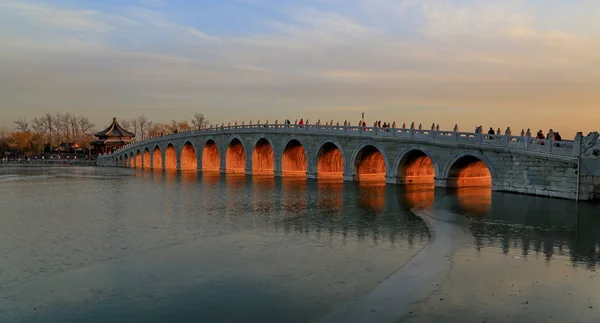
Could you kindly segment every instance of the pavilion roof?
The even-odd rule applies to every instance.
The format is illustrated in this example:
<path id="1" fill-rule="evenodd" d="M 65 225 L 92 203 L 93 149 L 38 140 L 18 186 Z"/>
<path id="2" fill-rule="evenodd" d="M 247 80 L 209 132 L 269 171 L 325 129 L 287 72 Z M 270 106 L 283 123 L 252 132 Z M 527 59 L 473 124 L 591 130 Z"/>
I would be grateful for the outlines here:
<path id="1" fill-rule="evenodd" d="M 128 137 L 132 138 L 136 135 L 126 130 L 118 124 L 117 119 L 115 116 L 112 123 L 109 127 L 102 131 L 100 131 L 94 134 L 95 136 L 100 138 L 105 137 Z"/>

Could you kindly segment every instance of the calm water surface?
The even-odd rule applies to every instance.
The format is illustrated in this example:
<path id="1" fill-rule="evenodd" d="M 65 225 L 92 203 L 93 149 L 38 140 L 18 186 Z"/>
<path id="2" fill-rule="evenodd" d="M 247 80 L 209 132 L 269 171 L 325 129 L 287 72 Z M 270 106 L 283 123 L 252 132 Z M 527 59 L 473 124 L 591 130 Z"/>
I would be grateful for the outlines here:
<path id="1" fill-rule="evenodd" d="M 461 228 L 451 267 L 430 296 L 416 304 L 399 322 L 600 322 L 600 278 L 596 270 L 600 257 L 600 207 L 595 205 L 491 192 L 485 189 L 447 190 L 326 181 L 234 175 L 146 172 L 125 169 L 93 168 L 0 168 L 0 322 L 311 322 L 344 308 L 348 303 L 360 299 L 399 270 L 435 238 L 423 220 L 409 211 L 417 206 L 457 215 L 453 223 Z"/>

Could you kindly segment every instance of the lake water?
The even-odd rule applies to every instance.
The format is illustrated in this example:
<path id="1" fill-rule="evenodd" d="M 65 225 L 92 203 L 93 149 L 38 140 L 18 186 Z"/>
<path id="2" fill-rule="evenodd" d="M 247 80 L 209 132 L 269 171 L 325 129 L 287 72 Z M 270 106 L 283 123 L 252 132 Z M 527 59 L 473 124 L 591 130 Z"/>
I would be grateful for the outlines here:
<path id="1" fill-rule="evenodd" d="M 258 176 L 157 172 L 110 168 L 0 168 L 0 322 L 312 322 L 346 311 L 348 304 L 358 304 L 402 274 L 421 292 L 405 295 L 410 289 L 392 289 L 393 306 L 389 310 L 406 309 L 396 318 L 402 322 L 600 322 L 600 276 L 596 269 L 600 260 L 600 205 L 493 192 L 481 188 L 453 190 L 386 185 L 381 183 L 352 183 Z M 437 271 L 419 270 L 417 259 L 428 259 L 423 264 Z M 438 248 L 447 248 L 447 256 L 433 257 Z M 426 210 L 426 216 L 415 210 Z"/>

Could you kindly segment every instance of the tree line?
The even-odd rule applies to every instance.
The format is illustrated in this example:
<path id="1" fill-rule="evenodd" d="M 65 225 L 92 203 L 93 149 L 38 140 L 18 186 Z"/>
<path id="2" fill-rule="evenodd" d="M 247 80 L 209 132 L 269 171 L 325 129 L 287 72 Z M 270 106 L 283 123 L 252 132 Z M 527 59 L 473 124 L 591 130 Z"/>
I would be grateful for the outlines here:
<path id="1" fill-rule="evenodd" d="M 86 116 L 67 113 L 47 113 L 42 116 L 31 119 L 21 118 L 14 121 L 14 130 L 9 131 L 0 128 L 0 157 L 4 156 L 6 152 L 11 151 L 18 155 L 31 156 L 67 144 L 81 148 L 86 149 L 91 147 L 91 142 L 95 140 L 94 131 L 95 125 Z M 194 129 L 202 129 L 208 127 L 208 120 L 200 113 L 195 113 L 189 122 L 172 120 L 168 123 L 152 122 L 143 114 L 135 118 L 119 121 L 122 127 L 136 135 L 135 140 L 142 140 L 147 138 L 174 132 L 188 131 Z M 104 128 L 95 130 L 103 130 Z"/>
<path id="2" fill-rule="evenodd" d="M 120 125 L 127 130 L 135 134 L 136 140 L 140 140 L 174 132 L 180 132 L 192 130 L 199 130 L 208 127 L 208 121 L 202 113 L 195 113 L 188 123 L 187 119 L 182 121 L 172 120 L 167 123 L 155 123 L 151 121 L 143 114 L 135 118 L 119 121 Z"/>

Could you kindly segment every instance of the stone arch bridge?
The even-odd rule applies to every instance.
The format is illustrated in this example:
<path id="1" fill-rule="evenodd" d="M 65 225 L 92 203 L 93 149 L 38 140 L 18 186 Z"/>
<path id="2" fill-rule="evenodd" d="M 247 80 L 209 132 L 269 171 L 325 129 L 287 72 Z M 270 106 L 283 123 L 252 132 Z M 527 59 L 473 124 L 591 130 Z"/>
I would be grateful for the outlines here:
<path id="1" fill-rule="evenodd" d="M 171 134 L 148 139 L 128 145 L 112 153 L 99 156 L 97 165 L 161 170 L 165 169 L 228 173 L 267 174 L 275 176 L 305 176 L 311 179 L 337 177 L 349 181 L 380 180 L 392 184 L 435 183 L 437 187 L 489 186 L 494 190 L 570 199 L 589 200 L 600 198 L 600 157 L 595 156 L 600 150 L 597 132 L 584 137 L 580 134 L 572 141 L 539 140 L 527 135 L 491 135 L 467 132 L 396 128 L 361 127 L 353 126 L 261 124 L 212 127 L 207 129 Z"/>

